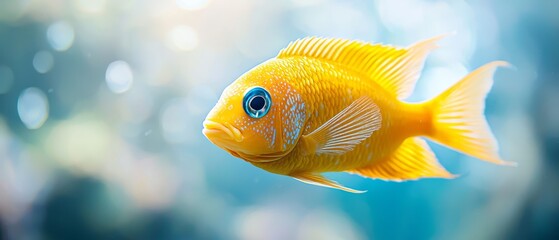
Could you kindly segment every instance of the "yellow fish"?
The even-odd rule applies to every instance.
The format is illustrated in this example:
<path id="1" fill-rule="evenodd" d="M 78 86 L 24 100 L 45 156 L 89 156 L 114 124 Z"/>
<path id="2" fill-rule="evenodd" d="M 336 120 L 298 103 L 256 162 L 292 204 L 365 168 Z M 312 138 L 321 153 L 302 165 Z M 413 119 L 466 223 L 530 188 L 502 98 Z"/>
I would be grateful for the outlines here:
<path id="1" fill-rule="evenodd" d="M 433 99 L 422 103 L 409 103 L 402 101 L 412 93 L 427 55 L 437 47 L 436 43 L 442 36 L 419 42 L 407 48 L 403 48 L 342 39 L 309 37 L 292 42 L 275 57 L 257 66 L 240 77 L 225 89 L 217 103 L 205 119 L 203 133 L 213 143 L 233 155 L 269 172 L 289 176 L 306 183 L 354 192 L 364 192 L 345 187 L 322 176 L 322 172 L 338 172 L 343 171 L 369 178 L 396 181 L 412 180 L 423 178 L 454 178 L 440 163 L 421 136 L 466 154 L 495 164 L 512 165 L 499 157 L 497 143 L 490 130 L 484 116 L 484 100 L 493 83 L 493 73 L 497 67 L 509 65 L 502 61 L 491 62 L 473 71 L 457 83 Z"/>

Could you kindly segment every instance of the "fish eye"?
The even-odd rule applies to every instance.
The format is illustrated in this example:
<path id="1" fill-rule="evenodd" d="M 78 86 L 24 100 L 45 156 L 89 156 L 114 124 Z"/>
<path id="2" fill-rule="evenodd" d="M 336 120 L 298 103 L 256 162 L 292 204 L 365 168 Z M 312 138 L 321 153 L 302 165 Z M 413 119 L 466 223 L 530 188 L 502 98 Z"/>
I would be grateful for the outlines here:
<path id="1" fill-rule="evenodd" d="M 270 109 L 271 105 L 271 99 L 270 95 L 268 91 L 261 87 L 254 87 L 247 90 L 243 98 L 243 107 L 245 111 L 250 117 L 255 118 L 262 118 L 267 114 Z"/>

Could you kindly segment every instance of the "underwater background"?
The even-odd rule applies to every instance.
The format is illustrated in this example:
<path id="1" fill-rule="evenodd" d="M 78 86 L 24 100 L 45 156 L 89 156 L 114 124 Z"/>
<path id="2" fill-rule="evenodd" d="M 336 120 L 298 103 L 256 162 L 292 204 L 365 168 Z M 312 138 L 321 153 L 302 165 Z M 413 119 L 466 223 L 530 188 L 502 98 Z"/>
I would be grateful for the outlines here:
<path id="1" fill-rule="evenodd" d="M 384 0 L 369 1 L 301 0 L 284 1 L 238 0 L 115 1 L 103 0 L 0 0 L 0 239 L 408 239 L 559 239 L 559 13 L 559 1 L 495 0 L 490 1 Z M 486 101 L 486 116 L 497 139 L 504 159 L 518 163 L 518 167 L 496 166 L 430 143 L 442 164 L 460 177 L 454 180 L 430 179 L 398 183 L 367 179 L 343 173 L 326 174 L 352 188 L 368 190 L 366 194 L 355 194 L 303 184 L 288 177 L 270 174 L 230 155 L 209 142 L 201 133 L 203 119 L 225 87 L 246 71 L 275 55 L 291 41 L 307 36 L 337 37 L 406 46 L 423 39 L 450 32 L 456 33 L 441 41 L 441 46 L 429 56 L 411 101 L 427 100 L 453 84 L 468 72 L 490 61 L 503 60 L 513 63 L 514 69 L 498 69 L 493 88 Z"/>

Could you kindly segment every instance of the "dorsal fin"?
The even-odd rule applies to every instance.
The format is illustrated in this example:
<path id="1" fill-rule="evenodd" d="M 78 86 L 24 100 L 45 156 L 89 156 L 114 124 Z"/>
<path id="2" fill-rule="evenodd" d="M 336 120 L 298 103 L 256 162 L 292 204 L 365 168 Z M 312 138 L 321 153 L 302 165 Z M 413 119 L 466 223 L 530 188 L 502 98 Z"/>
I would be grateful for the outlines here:
<path id="1" fill-rule="evenodd" d="M 352 70 L 361 73 L 375 81 L 389 92 L 395 94 L 399 99 L 403 99 L 407 97 L 412 93 L 426 57 L 431 50 L 437 47 L 435 43 L 445 35 L 441 35 L 430 39 L 419 42 L 407 48 L 400 48 L 379 44 L 372 44 L 360 41 L 353 41 L 342 39 L 309 37 L 297 40 L 291 43 L 278 54 L 277 58 L 285 58 L 298 56 L 314 58 L 334 62 L 343 65 Z"/>

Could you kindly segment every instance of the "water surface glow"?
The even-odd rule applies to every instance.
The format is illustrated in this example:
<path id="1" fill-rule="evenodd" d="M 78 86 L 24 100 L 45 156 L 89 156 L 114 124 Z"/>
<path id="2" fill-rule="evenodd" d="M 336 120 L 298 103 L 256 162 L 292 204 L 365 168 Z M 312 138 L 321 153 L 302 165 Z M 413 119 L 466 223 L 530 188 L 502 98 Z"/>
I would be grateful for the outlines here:
<path id="1" fill-rule="evenodd" d="M 176 0 L 176 4 L 181 8 L 187 10 L 199 10 L 204 8 L 207 7 L 210 1 L 211 0 Z"/>
<path id="2" fill-rule="evenodd" d="M 178 25 L 173 28 L 168 34 L 168 42 L 171 47 L 172 48 L 183 51 L 189 51 L 195 49 L 198 45 L 199 41 L 197 32 L 191 27 L 184 25 Z"/>
<path id="3" fill-rule="evenodd" d="M 77 2 L 78 6 L 82 11 L 92 13 L 97 13 L 103 11 L 106 6 L 106 0 L 78 0 Z"/>

